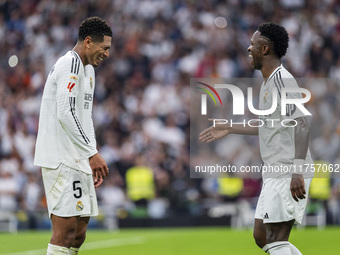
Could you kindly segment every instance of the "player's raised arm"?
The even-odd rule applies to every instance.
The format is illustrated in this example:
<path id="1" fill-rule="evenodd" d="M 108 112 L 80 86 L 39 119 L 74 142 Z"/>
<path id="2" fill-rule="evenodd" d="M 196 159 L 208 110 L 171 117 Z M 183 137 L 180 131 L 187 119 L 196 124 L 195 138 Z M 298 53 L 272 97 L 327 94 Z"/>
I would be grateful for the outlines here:
<path id="1" fill-rule="evenodd" d="M 232 126 L 229 124 L 219 122 L 212 119 L 208 119 L 214 123 L 214 124 L 210 127 L 201 132 L 199 136 L 199 141 L 202 142 L 211 142 L 226 136 L 229 134 L 253 135 L 258 135 L 258 127 L 251 127 L 246 125 L 238 124 L 233 124 Z"/>

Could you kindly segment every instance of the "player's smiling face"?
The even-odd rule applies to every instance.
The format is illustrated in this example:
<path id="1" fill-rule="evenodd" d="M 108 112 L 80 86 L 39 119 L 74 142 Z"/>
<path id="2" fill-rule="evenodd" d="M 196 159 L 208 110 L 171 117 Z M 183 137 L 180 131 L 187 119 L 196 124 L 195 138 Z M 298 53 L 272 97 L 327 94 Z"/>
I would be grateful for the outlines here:
<path id="1" fill-rule="evenodd" d="M 253 35 L 251 39 L 251 43 L 249 47 L 248 48 L 249 56 L 251 59 L 251 65 L 252 65 L 254 69 L 260 70 L 262 67 L 262 60 L 263 56 L 262 54 L 263 38 L 261 38 L 261 35 L 259 31 L 256 31 Z"/>
<path id="2" fill-rule="evenodd" d="M 103 41 L 101 42 L 91 42 L 91 46 L 89 49 L 87 60 L 88 64 L 90 64 L 95 67 L 97 67 L 101 61 L 105 58 L 109 57 L 109 50 L 111 47 L 111 40 L 112 38 L 108 36 L 104 36 Z"/>

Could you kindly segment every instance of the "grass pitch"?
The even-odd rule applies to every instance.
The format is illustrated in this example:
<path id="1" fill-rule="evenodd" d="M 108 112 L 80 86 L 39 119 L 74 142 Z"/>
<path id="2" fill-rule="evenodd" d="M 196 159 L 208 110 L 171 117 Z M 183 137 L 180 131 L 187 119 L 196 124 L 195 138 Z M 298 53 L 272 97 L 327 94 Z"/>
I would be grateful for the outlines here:
<path id="1" fill-rule="evenodd" d="M 124 229 L 115 233 L 105 231 L 89 230 L 86 241 L 79 253 L 82 255 L 107 255 L 112 254 L 137 255 L 196 255 L 200 254 L 229 255 L 246 255 L 251 254 L 258 255 L 265 254 L 255 244 L 252 237 L 252 231 L 248 230 L 234 230 L 223 227 L 218 227 L 210 228 L 179 228 L 145 229 Z M 331 227 L 321 231 L 314 228 L 298 229 L 293 230 L 290 241 L 299 248 L 303 254 L 312 255 L 340 255 L 340 244 L 339 240 L 340 232 L 340 227 Z M 50 231 L 42 232 L 20 232 L 16 234 L 0 233 L 0 255 L 42 255 L 46 254 L 46 247 L 51 235 Z"/>

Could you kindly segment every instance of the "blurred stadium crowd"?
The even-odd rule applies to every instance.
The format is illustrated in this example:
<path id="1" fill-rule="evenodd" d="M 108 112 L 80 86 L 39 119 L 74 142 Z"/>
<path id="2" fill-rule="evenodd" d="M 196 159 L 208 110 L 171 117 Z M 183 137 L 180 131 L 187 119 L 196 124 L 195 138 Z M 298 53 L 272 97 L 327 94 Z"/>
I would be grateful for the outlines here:
<path id="1" fill-rule="evenodd" d="M 261 22 L 272 21 L 285 26 L 290 36 L 290 46 L 283 65 L 298 78 L 340 78 L 340 1 L 284 0 L 277 1 L 263 0 L 209 0 L 195 1 L 173 0 L 59 0 L 1 0 L 0 5 L 0 131 L 0 211 L 18 212 L 31 219 L 31 227 L 35 227 L 34 216 L 38 211 L 46 214 L 40 169 L 33 166 L 34 145 L 37 132 L 40 103 L 46 77 L 55 61 L 74 46 L 77 38 L 77 28 L 82 20 L 90 16 L 101 16 L 111 25 L 113 32 L 111 55 L 96 71 L 96 87 L 93 116 L 96 130 L 99 151 L 109 165 L 111 176 L 97 191 L 101 210 L 107 216 L 120 207 L 119 218 L 134 213 L 139 206 L 147 205 L 146 215 L 155 218 L 182 215 L 201 215 L 207 204 L 229 199 L 219 192 L 218 186 L 199 179 L 190 179 L 189 127 L 190 107 L 190 78 L 260 77 L 260 73 L 252 71 L 247 51 L 252 34 Z M 339 102 L 340 96 L 339 81 L 327 86 L 316 84 L 307 86 L 312 92 L 313 127 L 311 145 L 314 158 L 332 163 L 340 162 L 340 113 Z M 333 216 L 340 211 L 340 182 L 333 178 L 330 182 L 328 197 L 323 198 Z M 261 184 L 260 180 L 244 180 L 243 189 L 236 197 L 257 197 Z M 225 28 L 217 28 L 213 20 L 220 16 L 226 18 L 229 25 Z M 254 140 L 245 140 L 246 148 L 258 155 L 258 149 Z M 19 59 L 19 64 L 12 69 L 8 64 L 8 58 L 16 54 Z M 143 183 L 144 194 L 134 192 L 139 183 Z M 340 219 L 330 216 L 329 223 L 340 223 Z M 143 176 L 143 181 L 135 180 L 135 176 Z"/>

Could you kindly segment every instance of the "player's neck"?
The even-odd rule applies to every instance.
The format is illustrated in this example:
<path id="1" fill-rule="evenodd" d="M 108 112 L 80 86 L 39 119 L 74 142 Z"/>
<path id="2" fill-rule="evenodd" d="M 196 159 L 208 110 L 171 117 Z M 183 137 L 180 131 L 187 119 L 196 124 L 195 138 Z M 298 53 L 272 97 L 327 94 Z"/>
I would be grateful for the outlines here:
<path id="1" fill-rule="evenodd" d="M 264 79 L 266 81 L 276 68 L 280 66 L 281 64 L 281 63 L 280 59 L 271 59 L 271 60 L 264 63 L 263 64 L 262 69 L 261 67 L 261 72 Z"/>
<path id="2" fill-rule="evenodd" d="M 86 59 L 85 56 L 84 50 L 82 48 L 80 44 L 79 46 L 78 42 L 73 49 L 73 51 L 75 51 L 79 56 L 84 66 L 86 66 L 88 64 Z"/>

